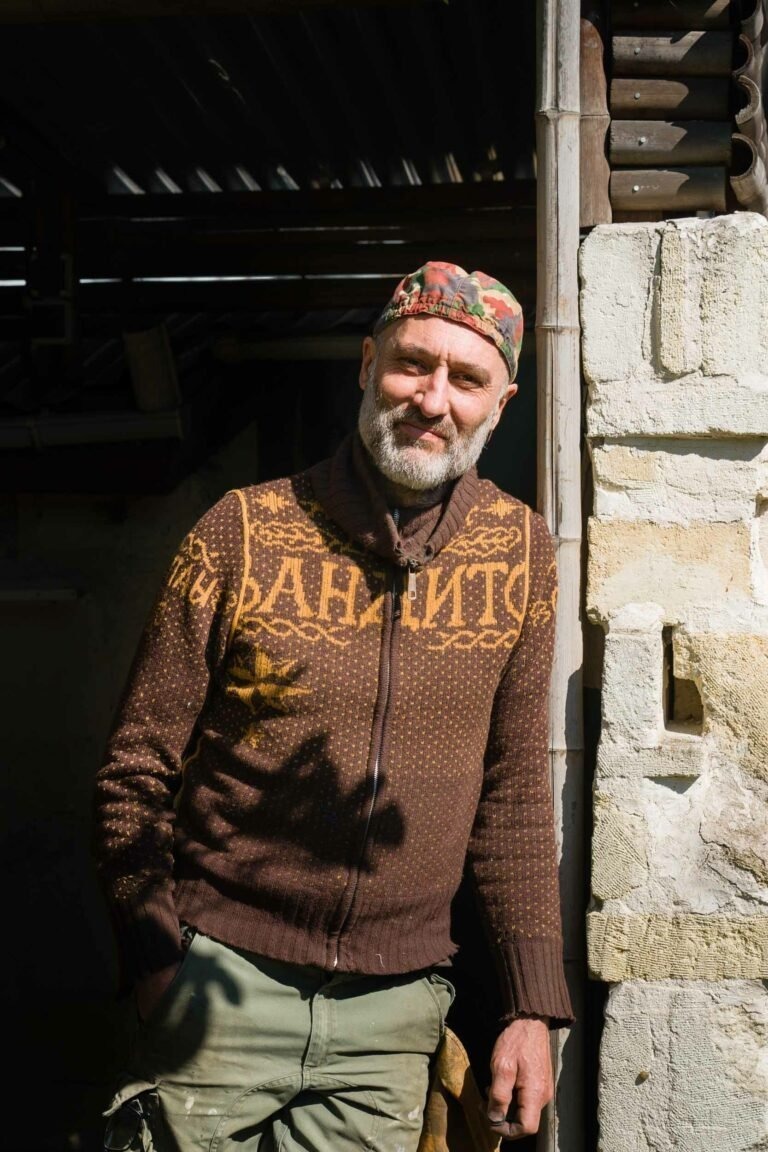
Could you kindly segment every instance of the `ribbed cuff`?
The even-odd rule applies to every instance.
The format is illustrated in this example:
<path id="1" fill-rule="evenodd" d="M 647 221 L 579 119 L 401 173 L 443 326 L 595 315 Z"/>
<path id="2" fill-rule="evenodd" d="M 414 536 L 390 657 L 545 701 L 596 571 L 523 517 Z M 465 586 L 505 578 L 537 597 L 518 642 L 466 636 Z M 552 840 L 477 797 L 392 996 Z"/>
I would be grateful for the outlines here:
<path id="1" fill-rule="evenodd" d="M 136 903 L 116 902 L 110 906 L 119 954 L 121 991 L 133 986 L 137 979 L 179 962 L 183 956 L 179 920 L 170 894 L 160 893 L 153 897 Z"/>
<path id="2" fill-rule="evenodd" d="M 497 946 L 497 956 L 499 961 L 504 1014 L 502 1020 L 505 1024 L 522 1015 L 548 1016 L 551 1028 L 565 1027 L 573 1023 L 574 1017 L 564 973 L 562 940 L 549 938 L 531 939 L 516 938 L 500 942 Z"/>

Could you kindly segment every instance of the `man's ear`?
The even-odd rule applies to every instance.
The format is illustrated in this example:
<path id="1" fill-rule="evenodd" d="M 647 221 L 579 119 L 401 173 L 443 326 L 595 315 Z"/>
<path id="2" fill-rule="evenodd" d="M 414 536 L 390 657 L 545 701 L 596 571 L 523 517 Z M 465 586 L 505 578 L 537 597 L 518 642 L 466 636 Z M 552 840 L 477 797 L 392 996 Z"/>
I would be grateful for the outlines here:
<path id="1" fill-rule="evenodd" d="M 376 354 L 376 343 L 373 337 L 367 335 L 364 339 L 362 347 L 362 357 L 359 378 L 359 386 L 363 391 L 365 388 L 370 374 L 370 370 L 375 360 Z"/>
<path id="2" fill-rule="evenodd" d="M 518 389 L 517 383 L 513 381 L 503 390 L 498 402 L 494 420 L 491 426 L 491 431 L 496 428 L 504 408 L 509 400 L 517 393 Z"/>

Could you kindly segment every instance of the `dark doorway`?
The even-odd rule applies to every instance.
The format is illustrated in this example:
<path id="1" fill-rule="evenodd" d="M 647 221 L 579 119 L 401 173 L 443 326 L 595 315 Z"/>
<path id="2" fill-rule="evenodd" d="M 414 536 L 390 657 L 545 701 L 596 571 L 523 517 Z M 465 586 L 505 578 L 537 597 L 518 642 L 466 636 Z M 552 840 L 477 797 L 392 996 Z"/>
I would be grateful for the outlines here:
<path id="1" fill-rule="evenodd" d="M 101 1131 L 100 1112 L 132 1027 L 131 1006 L 113 1003 L 116 975 L 110 931 L 89 858 L 91 784 L 132 653 L 162 573 L 185 530 L 227 489 L 297 470 L 328 454 L 355 420 L 358 397 L 355 351 L 398 279 L 427 259 L 449 259 L 504 279 L 525 305 L 527 330 L 518 394 L 480 462 L 481 473 L 530 504 L 535 501 L 535 377 L 532 347 L 535 290 L 534 5 L 513 6 L 505 0 L 387 3 L 230 4 L 231 15 L 212 17 L 201 0 L 183 17 L 99 21 L 83 0 L 79 20 L 41 21 L 36 3 L 0 36 L 0 448 L 0 616 L 4 710 L 3 863 L 8 940 L 2 1005 L 18 1084 L 1 1142 L 14 1152 L 97 1152 Z"/>

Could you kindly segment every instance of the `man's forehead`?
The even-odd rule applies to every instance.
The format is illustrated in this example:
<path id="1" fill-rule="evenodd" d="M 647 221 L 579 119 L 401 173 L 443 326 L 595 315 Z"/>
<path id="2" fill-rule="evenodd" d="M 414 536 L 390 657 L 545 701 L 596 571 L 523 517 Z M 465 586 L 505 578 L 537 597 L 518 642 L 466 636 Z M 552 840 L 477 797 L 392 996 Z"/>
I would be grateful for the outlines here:
<path id="1" fill-rule="evenodd" d="M 402 318 L 394 322 L 380 334 L 379 340 L 381 344 L 394 350 L 408 349 L 413 350 L 419 349 L 433 355 L 443 355 L 452 361 L 459 361 L 464 365 L 474 365 L 494 372 L 500 368 L 507 374 L 506 362 L 492 340 L 459 323 L 439 317 L 421 314 Z"/>

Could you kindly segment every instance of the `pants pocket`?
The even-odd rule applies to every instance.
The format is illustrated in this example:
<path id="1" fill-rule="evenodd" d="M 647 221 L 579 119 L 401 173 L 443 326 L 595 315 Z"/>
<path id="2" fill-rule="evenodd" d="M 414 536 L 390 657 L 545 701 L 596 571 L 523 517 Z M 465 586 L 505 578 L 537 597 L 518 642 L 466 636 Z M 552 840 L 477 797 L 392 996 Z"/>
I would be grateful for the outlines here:
<path id="1" fill-rule="evenodd" d="M 197 938 L 197 933 L 190 940 L 181 960 L 179 967 L 172 980 L 163 991 L 159 999 L 146 1018 L 142 1017 L 134 1000 L 139 1027 L 143 1028 L 161 1020 L 175 1000 L 186 975 Z"/>
<path id="2" fill-rule="evenodd" d="M 156 1152 L 152 1136 L 153 1125 L 157 1124 L 158 1104 L 156 1086 L 147 1082 L 133 1082 L 123 1086 L 114 1096 L 109 1108 L 105 1111 L 106 1121 L 104 1140 L 104 1152 Z"/>
<path id="3" fill-rule="evenodd" d="M 439 1035 L 441 1040 L 445 1031 L 447 1014 L 455 997 L 456 992 L 452 983 L 440 973 L 433 970 L 424 977 L 425 984 L 429 991 L 438 1014 L 439 1022 Z"/>

